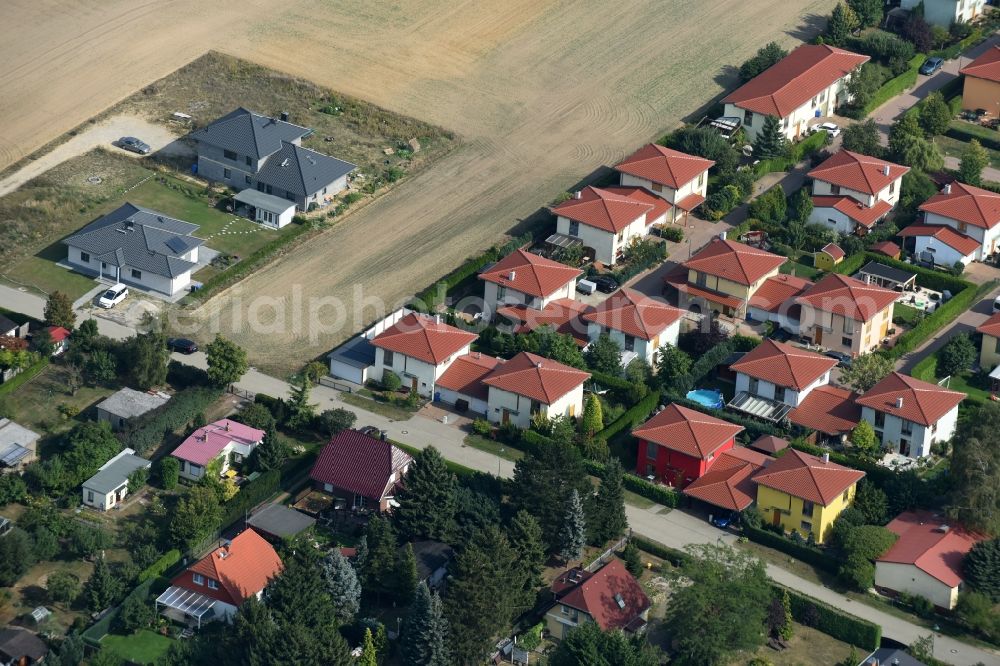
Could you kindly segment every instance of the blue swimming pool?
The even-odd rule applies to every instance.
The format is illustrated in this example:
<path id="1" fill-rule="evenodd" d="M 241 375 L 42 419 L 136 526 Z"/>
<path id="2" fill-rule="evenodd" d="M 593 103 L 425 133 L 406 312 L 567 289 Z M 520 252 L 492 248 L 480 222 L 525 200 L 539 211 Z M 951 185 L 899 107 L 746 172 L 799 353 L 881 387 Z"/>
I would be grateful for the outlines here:
<path id="1" fill-rule="evenodd" d="M 709 389 L 698 389 L 687 392 L 686 398 L 708 408 L 721 409 L 724 405 L 722 395 L 720 391 Z"/>

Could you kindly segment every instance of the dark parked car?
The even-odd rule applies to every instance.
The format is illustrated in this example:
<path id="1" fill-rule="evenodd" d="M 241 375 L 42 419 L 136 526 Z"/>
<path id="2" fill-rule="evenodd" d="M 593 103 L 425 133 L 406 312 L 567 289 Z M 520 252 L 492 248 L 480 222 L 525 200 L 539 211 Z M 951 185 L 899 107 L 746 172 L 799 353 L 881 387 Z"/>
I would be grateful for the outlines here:
<path id="1" fill-rule="evenodd" d="M 118 143 L 118 146 L 122 149 L 144 155 L 148 154 L 151 150 L 150 145 L 135 137 L 127 136 L 121 138 Z"/>
<path id="2" fill-rule="evenodd" d="M 833 351 L 826 351 L 825 355 L 833 359 L 837 360 L 839 367 L 847 368 L 851 367 L 853 358 L 849 355 L 841 352 Z"/>
<path id="3" fill-rule="evenodd" d="M 932 75 L 941 69 L 944 62 L 942 58 L 938 57 L 930 57 L 920 66 L 919 73 L 923 75 Z"/>
<path id="4" fill-rule="evenodd" d="M 190 339 L 180 338 L 169 338 L 167 341 L 167 346 L 169 350 L 186 354 L 192 354 L 198 351 L 198 347 L 196 343 Z"/>
<path id="5" fill-rule="evenodd" d="M 617 280 L 613 277 L 609 275 L 599 275 L 589 278 L 589 281 L 594 283 L 599 291 L 603 293 L 611 293 L 617 290 L 620 286 Z"/>
<path id="6" fill-rule="evenodd" d="M 730 512 L 719 515 L 713 515 L 711 518 L 711 524 L 722 529 L 727 529 L 731 526 L 735 526 L 737 523 L 739 518 L 739 514 L 735 512 Z"/>

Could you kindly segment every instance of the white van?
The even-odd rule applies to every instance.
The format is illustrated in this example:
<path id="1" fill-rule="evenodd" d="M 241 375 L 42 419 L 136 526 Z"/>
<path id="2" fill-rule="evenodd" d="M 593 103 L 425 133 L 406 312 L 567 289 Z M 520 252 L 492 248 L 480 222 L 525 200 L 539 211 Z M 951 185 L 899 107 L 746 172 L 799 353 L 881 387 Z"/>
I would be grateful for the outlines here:
<path id="1" fill-rule="evenodd" d="M 127 298 L 129 294 L 128 289 L 124 284 L 117 283 L 104 292 L 98 301 L 99 307 L 110 309 Z"/>

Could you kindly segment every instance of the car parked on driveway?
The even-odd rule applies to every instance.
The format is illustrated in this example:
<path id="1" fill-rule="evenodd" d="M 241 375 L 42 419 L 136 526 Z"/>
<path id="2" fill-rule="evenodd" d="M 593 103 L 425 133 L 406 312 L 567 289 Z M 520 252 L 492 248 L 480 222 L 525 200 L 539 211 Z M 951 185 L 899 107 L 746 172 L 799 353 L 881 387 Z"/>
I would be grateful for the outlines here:
<path id="1" fill-rule="evenodd" d="M 620 287 L 619 282 L 612 275 L 598 275 L 587 279 L 596 285 L 597 290 L 603 293 L 612 293 Z"/>
<path id="2" fill-rule="evenodd" d="M 100 307 L 108 309 L 112 308 L 126 299 L 129 294 L 128 288 L 124 284 L 118 283 L 107 289 L 101 296 L 97 302 Z"/>
<path id="3" fill-rule="evenodd" d="M 194 341 L 184 338 L 169 338 L 167 341 L 167 346 L 170 351 L 186 354 L 192 354 L 198 351 L 198 346 Z"/>
<path id="4" fill-rule="evenodd" d="M 149 154 L 151 147 L 146 143 L 135 137 L 127 136 L 119 139 L 117 146 L 128 151 L 144 155 Z"/>
<path id="5" fill-rule="evenodd" d="M 831 122 L 825 122 L 825 123 L 814 125 L 809 128 L 810 133 L 814 133 L 823 130 L 827 131 L 829 139 L 838 136 L 841 130 L 840 130 L 839 126 Z"/>
<path id="6" fill-rule="evenodd" d="M 731 511 L 723 514 L 711 516 L 710 520 L 711 524 L 721 529 L 727 529 L 731 526 L 735 526 L 738 522 L 739 514 Z"/>
<path id="7" fill-rule="evenodd" d="M 944 61 L 941 57 L 931 57 L 924 61 L 924 62 L 919 69 L 919 74 L 931 76 L 942 69 Z"/>
<path id="8" fill-rule="evenodd" d="M 828 357 L 837 360 L 838 367 L 847 368 L 851 367 L 853 359 L 850 355 L 836 351 L 828 351 L 824 353 Z"/>

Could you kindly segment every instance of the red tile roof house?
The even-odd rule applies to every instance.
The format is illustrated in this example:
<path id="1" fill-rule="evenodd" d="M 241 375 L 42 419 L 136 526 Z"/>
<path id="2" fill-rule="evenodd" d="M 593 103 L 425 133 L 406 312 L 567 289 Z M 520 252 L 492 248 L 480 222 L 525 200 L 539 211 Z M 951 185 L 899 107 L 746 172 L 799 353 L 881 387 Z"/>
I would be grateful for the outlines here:
<path id="1" fill-rule="evenodd" d="M 481 382 L 487 387 L 488 421 L 501 424 L 511 423 L 521 428 L 528 428 L 531 423 L 532 415 L 537 413 L 547 418 L 559 416 L 572 417 L 582 416 L 583 407 L 583 384 L 591 377 L 589 373 L 531 353 L 523 352 L 498 365 L 482 378 Z"/>
<path id="2" fill-rule="evenodd" d="M 839 233 L 864 235 L 879 221 L 885 217 L 898 203 L 902 178 L 910 168 L 842 149 L 807 174 L 812 179 L 813 209 L 809 222 L 831 227 Z"/>
<path id="3" fill-rule="evenodd" d="M 768 420 L 783 420 L 791 408 L 795 408 L 816 388 L 829 384 L 831 370 L 838 363 L 835 359 L 813 352 L 770 340 L 765 340 L 729 367 L 736 375 L 735 396 L 728 406 Z"/>
<path id="4" fill-rule="evenodd" d="M 375 348 L 375 362 L 372 378 L 380 382 L 386 372 L 393 372 L 400 377 L 404 389 L 413 390 L 423 397 L 433 397 L 435 390 L 436 382 L 456 358 L 469 353 L 472 342 L 477 339 L 478 335 L 441 322 L 439 317 L 410 313 L 373 338 L 371 343 Z"/>
<path id="5" fill-rule="evenodd" d="M 594 306 L 568 298 L 560 298 L 550 302 L 540 310 L 521 305 L 506 306 L 499 308 L 496 314 L 510 322 L 516 334 L 527 333 L 542 327 L 551 327 L 559 333 L 572 336 L 579 347 L 585 347 L 590 341 L 588 337 L 588 325 L 581 316 L 595 310 Z"/>
<path id="6" fill-rule="evenodd" d="M 748 301 L 747 320 L 771 321 L 781 328 L 793 334 L 798 334 L 800 312 L 801 308 L 795 301 L 795 297 L 803 293 L 814 284 L 810 280 L 793 275 L 777 274 L 765 280 Z"/>
<path id="7" fill-rule="evenodd" d="M 49 334 L 53 347 L 52 356 L 56 356 L 63 353 L 68 347 L 71 334 L 68 330 L 60 326 L 50 326 L 45 329 Z"/>
<path id="8" fill-rule="evenodd" d="M 167 618 L 200 628 L 203 622 L 218 620 L 231 621 L 239 606 L 250 597 L 260 597 L 269 580 L 278 575 L 282 568 L 282 562 L 272 546 L 251 528 L 238 535 L 228 544 L 218 548 L 174 578 L 168 588 L 155 601 L 156 609 Z"/>
<path id="9" fill-rule="evenodd" d="M 788 258 L 723 238 L 715 238 L 682 265 L 680 270 L 664 277 L 667 286 L 677 290 L 679 307 L 699 313 L 713 311 L 729 316 L 744 317 L 750 301 L 768 278 L 778 275 L 780 266 L 786 262 Z"/>
<path id="10" fill-rule="evenodd" d="M 892 321 L 894 305 L 898 296 L 897 292 L 868 284 L 854 278 L 836 274 L 829 274 L 794 299 L 800 307 L 798 333 L 810 339 L 818 346 L 856 356 L 877 349 L 887 334 Z"/>
<path id="11" fill-rule="evenodd" d="M 203 477 L 210 462 L 214 460 L 221 460 L 220 474 L 225 473 L 233 462 L 242 462 L 262 442 L 265 435 L 264 431 L 227 419 L 223 419 L 199 428 L 186 438 L 171 454 L 180 464 L 180 477 L 195 482 Z"/>
<path id="12" fill-rule="evenodd" d="M 648 297 L 632 289 L 622 288 L 613 294 L 591 311 L 580 316 L 588 325 L 588 338 L 593 342 L 606 332 L 623 350 L 622 365 L 626 366 L 633 358 L 639 358 L 651 365 L 655 363 L 656 353 L 661 346 L 668 344 L 676 346 L 684 311 Z"/>
<path id="13" fill-rule="evenodd" d="M 708 177 L 707 172 L 715 163 L 702 157 L 690 155 L 652 143 L 639 149 L 614 167 L 620 173 L 620 186 L 645 188 L 670 203 L 671 207 L 667 215 L 667 222 L 677 222 L 704 202 L 706 197 Z"/>
<path id="14" fill-rule="evenodd" d="M 861 406 L 862 418 L 872 424 L 883 446 L 907 457 L 918 458 L 930 455 L 932 443 L 951 440 L 956 428 L 959 403 L 967 396 L 963 393 L 947 389 L 894 371 L 855 401 Z"/>
<path id="15" fill-rule="evenodd" d="M 580 240 L 584 247 L 592 249 L 595 260 L 609 266 L 616 263 L 633 240 L 646 236 L 652 226 L 666 221 L 670 203 L 642 187 L 616 187 L 598 188 L 590 186 L 576 192 L 572 198 L 552 208 L 552 212 L 557 218 L 557 234 Z"/>
<path id="16" fill-rule="evenodd" d="M 875 562 L 875 586 L 881 593 L 893 596 L 902 593 L 921 596 L 929 600 L 940 610 L 947 611 L 954 609 L 963 583 L 962 566 L 964 557 L 983 536 L 969 532 L 960 527 L 949 523 L 945 517 L 928 511 L 907 511 L 896 517 L 885 527 L 900 537 L 895 544 Z"/>
<path id="17" fill-rule="evenodd" d="M 560 299 L 573 299 L 577 280 L 583 271 L 520 249 L 503 258 L 479 274 L 479 279 L 484 281 L 484 316 L 489 321 L 503 306 L 520 306 L 538 311 L 542 310 L 549 304 Z"/>
<path id="18" fill-rule="evenodd" d="M 967 235 L 958 232 L 950 226 L 915 223 L 901 230 L 897 235 L 904 239 L 904 244 L 911 253 L 921 260 L 949 268 L 959 263 L 966 265 L 974 261 L 977 253 L 981 248 L 979 242 Z"/>
<path id="19" fill-rule="evenodd" d="M 959 233 L 975 240 L 979 246 L 975 251 L 974 260 L 981 261 L 998 251 L 998 239 L 1000 239 L 1000 194 L 957 182 L 944 185 L 943 190 L 923 203 L 918 209 L 924 213 L 923 223 L 932 226 L 950 226 Z"/>
<path id="20" fill-rule="evenodd" d="M 852 73 L 871 58 L 827 45 L 801 45 L 780 61 L 724 98 L 724 115 L 741 118 L 749 140 L 754 140 L 762 127 L 766 116 L 777 116 L 788 139 L 797 139 L 806 133 L 810 125 L 819 122 L 816 118 L 834 115 L 837 107 L 850 101 L 847 85 Z"/>
<path id="21" fill-rule="evenodd" d="M 745 447 L 737 447 L 723 453 L 708 472 L 684 488 L 682 493 L 725 511 L 742 512 L 753 504 L 756 498 L 756 486 L 751 477 L 774 461 L 772 457 Z"/>
<path id="22" fill-rule="evenodd" d="M 457 358 L 437 380 L 436 391 L 440 402 L 457 407 L 458 411 L 467 411 L 487 418 L 490 413 L 488 402 L 489 388 L 482 380 L 494 370 L 504 360 L 479 352 L 472 352 Z"/>
<path id="23" fill-rule="evenodd" d="M 556 640 L 561 640 L 576 627 L 589 621 L 595 622 L 604 631 L 619 630 L 629 633 L 640 633 L 645 629 L 651 602 L 640 585 L 619 560 L 614 558 L 593 573 L 581 568 L 570 569 L 557 577 L 550 588 L 554 598 L 554 604 L 545 614 L 546 627 L 551 637 Z"/>
<path id="24" fill-rule="evenodd" d="M 966 110 L 986 109 L 990 113 L 995 113 L 997 104 L 1000 103 L 1000 47 L 994 45 L 959 71 L 964 75 L 962 108 Z M 981 10 L 981 5 L 984 0 L 979 0 Z"/>
<path id="25" fill-rule="evenodd" d="M 861 409 L 856 402 L 857 394 L 847 389 L 831 385 L 825 385 L 815 389 L 794 409 L 786 415 L 790 423 L 813 431 L 808 438 L 811 443 L 818 444 L 826 443 L 843 444 L 851 432 L 861 419 Z"/>
<path id="26" fill-rule="evenodd" d="M 637 455 L 636 473 L 673 486 L 683 488 L 706 473 L 721 454 L 735 447 L 735 436 L 743 431 L 743 427 L 676 404 L 670 404 L 632 432 L 633 436 L 639 440 Z"/>
<path id="27" fill-rule="evenodd" d="M 393 497 L 413 461 L 411 456 L 387 441 L 375 438 L 355 430 L 345 430 L 334 437 L 322 449 L 310 473 L 315 488 L 336 498 L 345 500 L 345 506 L 355 510 L 376 510 L 380 512 L 390 511 L 394 501 Z"/>

